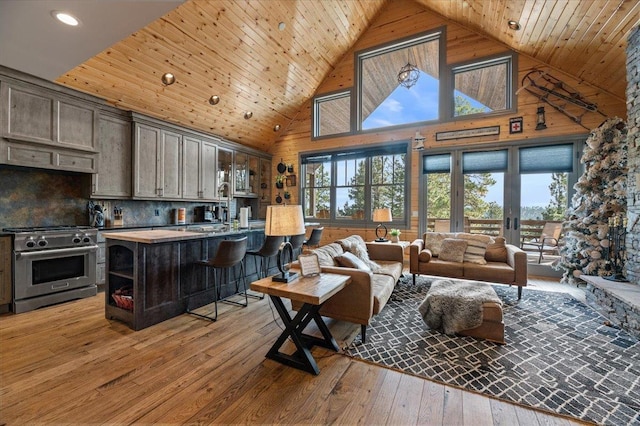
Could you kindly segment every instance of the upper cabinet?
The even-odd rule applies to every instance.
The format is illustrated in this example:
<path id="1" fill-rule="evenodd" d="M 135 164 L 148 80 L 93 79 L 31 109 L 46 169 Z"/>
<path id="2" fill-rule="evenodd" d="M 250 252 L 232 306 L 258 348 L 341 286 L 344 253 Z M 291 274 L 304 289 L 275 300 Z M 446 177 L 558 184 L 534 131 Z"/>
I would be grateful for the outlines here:
<path id="1" fill-rule="evenodd" d="M 155 198 L 178 199 L 182 198 L 182 175 L 182 135 L 172 131 L 136 122 L 134 126 L 135 130 L 133 174 L 134 188 L 133 198 Z"/>
<path id="2" fill-rule="evenodd" d="M 217 147 L 215 143 L 210 140 L 197 138 L 190 136 L 183 136 L 183 189 L 182 191 L 183 199 L 202 200 L 212 200 L 217 198 L 215 177 L 216 167 Z"/>
<path id="3" fill-rule="evenodd" d="M 0 77 L 0 117 L 2 142 L 0 146 L 0 163 L 82 172 L 97 172 L 98 109 L 96 104 L 64 94 L 48 88 Z"/>
<path id="4" fill-rule="evenodd" d="M 218 154 L 217 177 L 217 183 L 220 188 L 219 197 L 228 197 L 232 193 L 231 186 L 231 178 L 233 162 L 233 151 L 218 147 Z"/>
<path id="5" fill-rule="evenodd" d="M 239 151 L 235 153 L 235 159 L 234 170 L 235 182 L 234 194 L 237 196 L 257 197 L 257 187 L 259 167 L 259 157 Z"/>
<path id="6" fill-rule="evenodd" d="M 130 117 L 123 115 L 114 115 L 102 112 L 99 116 L 98 135 L 98 148 L 100 152 L 97 173 L 92 175 L 92 196 L 107 198 L 127 198 L 132 196 L 132 176 L 131 169 L 132 159 L 131 126 Z"/>

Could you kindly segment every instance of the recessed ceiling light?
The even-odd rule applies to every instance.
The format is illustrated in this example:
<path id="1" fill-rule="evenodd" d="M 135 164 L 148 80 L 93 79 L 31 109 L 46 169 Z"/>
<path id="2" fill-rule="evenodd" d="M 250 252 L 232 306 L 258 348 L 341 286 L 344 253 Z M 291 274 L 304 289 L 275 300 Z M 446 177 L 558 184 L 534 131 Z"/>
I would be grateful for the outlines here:
<path id="1" fill-rule="evenodd" d="M 276 124 L 273 128 L 273 131 L 276 132 L 280 130 L 281 128 L 280 124 Z"/>
<path id="2" fill-rule="evenodd" d="M 520 30 L 521 26 L 520 25 L 517 21 L 513 20 L 509 20 L 508 23 L 508 27 L 513 30 L 518 31 L 516 30 Z"/>
<path id="3" fill-rule="evenodd" d="M 253 115 L 254 114 L 250 111 L 246 111 L 244 114 L 244 118 L 246 119 L 250 119 Z"/>
<path id="4" fill-rule="evenodd" d="M 286 24 L 284 22 L 280 22 L 278 25 L 278 29 L 281 31 L 282 31 L 286 28 Z"/>
<path id="5" fill-rule="evenodd" d="M 52 11 L 51 14 L 54 18 L 63 23 L 70 26 L 78 26 L 80 22 L 77 18 L 70 14 L 65 12 L 57 11 Z"/>
<path id="6" fill-rule="evenodd" d="M 164 75 L 163 73 L 161 80 L 163 84 L 168 85 L 175 83 L 176 79 L 174 75 L 171 73 L 165 73 Z"/>
<path id="7" fill-rule="evenodd" d="M 220 97 L 216 95 L 214 95 L 209 98 L 209 103 L 212 105 L 217 105 L 219 103 L 220 99 Z"/>

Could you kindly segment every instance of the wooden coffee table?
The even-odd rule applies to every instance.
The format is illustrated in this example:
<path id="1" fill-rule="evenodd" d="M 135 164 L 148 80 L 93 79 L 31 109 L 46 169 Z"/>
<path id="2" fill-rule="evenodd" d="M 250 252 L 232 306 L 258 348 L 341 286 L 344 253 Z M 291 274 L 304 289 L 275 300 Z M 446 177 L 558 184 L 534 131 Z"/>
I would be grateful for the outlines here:
<path id="1" fill-rule="evenodd" d="M 311 353 L 311 348 L 315 345 L 338 351 L 339 347 L 319 313 L 320 308 L 327 300 L 346 286 L 351 280 L 350 276 L 344 275 L 323 273 L 312 277 L 301 277 L 289 283 L 273 282 L 270 276 L 250 284 L 251 290 L 268 294 L 273 302 L 285 326 L 283 331 L 266 355 L 266 357 L 292 367 L 318 375 L 319 369 L 316 362 Z M 284 304 L 282 299 L 289 299 L 304 303 L 293 319 Z M 297 348 L 296 352 L 290 355 L 279 351 L 289 336 Z M 322 334 L 323 338 L 309 335 L 303 332 L 306 327 L 313 320 Z"/>

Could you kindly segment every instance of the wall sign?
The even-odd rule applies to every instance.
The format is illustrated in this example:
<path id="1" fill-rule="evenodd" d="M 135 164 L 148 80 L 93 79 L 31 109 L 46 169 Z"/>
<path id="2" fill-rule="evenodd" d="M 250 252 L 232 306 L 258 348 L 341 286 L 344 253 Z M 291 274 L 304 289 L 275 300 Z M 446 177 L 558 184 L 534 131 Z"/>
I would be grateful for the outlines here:
<path id="1" fill-rule="evenodd" d="M 439 132 L 436 133 L 436 141 L 476 137 L 494 135 L 500 135 L 500 126 L 488 126 L 490 127 L 485 127 L 455 131 Z"/>
<path id="2" fill-rule="evenodd" d="M 523 131 L 523 117 L 515 117 L 509 119 L 509 133 L 511 134 L 518 133 L 522 133 Z"/>

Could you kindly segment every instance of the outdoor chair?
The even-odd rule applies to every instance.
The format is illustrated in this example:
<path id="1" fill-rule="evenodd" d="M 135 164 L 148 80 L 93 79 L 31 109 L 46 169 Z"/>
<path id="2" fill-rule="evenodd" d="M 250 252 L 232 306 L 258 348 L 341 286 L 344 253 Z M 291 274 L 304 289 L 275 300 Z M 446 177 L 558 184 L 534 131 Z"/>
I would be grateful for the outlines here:
<path id="1" fill-rule="evenodd" d="M 524 240 L 521 244 L 521 248 L 526 251 L 535 251 L 539 253 L 538 263 L 540 264 L 543 258 L 544 253 L 559 253 L 558 248 L 559 241 L 562 230 L 562 223 L 558 222 L 546 222 L 543 228 L 541 235 L 531 240 Z"/>

